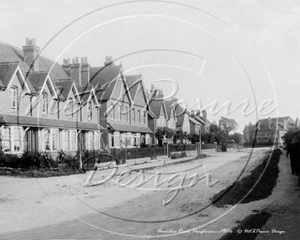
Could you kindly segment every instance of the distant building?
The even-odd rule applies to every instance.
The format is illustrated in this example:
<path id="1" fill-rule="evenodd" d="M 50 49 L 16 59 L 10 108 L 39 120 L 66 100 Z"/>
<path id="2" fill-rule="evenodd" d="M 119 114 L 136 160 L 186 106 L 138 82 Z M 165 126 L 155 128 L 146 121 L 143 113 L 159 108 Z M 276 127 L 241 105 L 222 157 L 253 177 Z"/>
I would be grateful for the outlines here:
<path id="1" fill-rule="evenodd" d="M 243 133 L 245 141 L 245 143 L 252 143 L 256 140 L 256 143 L 265 144 L 270 144 L 275 143 L 282 144 L 283 142 L 282 136 L 290 129 L 296 127 L 296 123 L 295 122 L 291 117 L 287 116 L 286 117 L 272 118 L 262 119 L 258 121 L 255 125 L 250 124 L 245 126 Z"/>

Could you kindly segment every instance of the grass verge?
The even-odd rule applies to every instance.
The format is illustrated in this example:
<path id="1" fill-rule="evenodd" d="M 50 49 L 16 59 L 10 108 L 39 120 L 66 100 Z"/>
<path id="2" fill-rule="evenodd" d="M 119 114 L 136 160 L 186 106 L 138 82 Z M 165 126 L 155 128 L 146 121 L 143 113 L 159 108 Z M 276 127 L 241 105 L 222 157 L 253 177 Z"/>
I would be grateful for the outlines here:
<path id="1" fill-rule="evenodd" d="M 218 193 L 211 198 L 212 204 L 218 207 L 223 207 L 226 205 L 234 205 L 238 203 L 251 189 L 259 178 L 263 172 L 270 156 L 267 156 L 258 166 L 253 169 L 249 175 L 236 182 L 232 185 Z M 266 198 L 272 194 L 272 191 L 276 184 L 279 173 L 279 169 L 278 165 L 281 153 L 281 150 L 277 149 L 271 153 L 271 158 L 269 163 L 263 175 L 260 180 L 255 187 L 251 192 L 241 203 L 247 203 L 258 200 Z"/>
<path id="2" fill-rule="evenodd" d="M 17 177 L 26 178 L 31 178 L 40 177 L 38 178 L 47 177 L 64 176 L 68 175 L 79 174 L 85 173 L 85 171 L 68 169 L 62 172 L 56 171 L 58 170 L 43 169 L 39 170 L 23 169 L 3 168 L 1 169 L 0 170 L 0 175 Z"/>

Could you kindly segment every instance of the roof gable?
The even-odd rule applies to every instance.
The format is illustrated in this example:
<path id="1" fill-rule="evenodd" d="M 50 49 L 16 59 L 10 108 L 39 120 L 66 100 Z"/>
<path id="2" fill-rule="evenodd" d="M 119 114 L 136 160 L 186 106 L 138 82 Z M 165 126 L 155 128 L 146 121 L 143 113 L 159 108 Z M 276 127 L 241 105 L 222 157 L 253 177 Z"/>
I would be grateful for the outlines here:
<path id="1" fill-rule="evenodd" d="M 112 63 L 101 67 L 91 67 L 90 70 L 90 75 L 91 77 L 90 84 L 94 86 L 96 95 L 98 99 L 102 101 L 106 101 L 110 99 L 114 89 L 115 85 L 120 74 L 122 69 L 121 65 L 116 65 Z"/>
<path id="2" fill-rule="evenodd" d="M 17 62 L 4 62 L 0 63 L 0 79 L 3 86 L 3 87 L 7 87 L 9 84 L 18 67 L 19 63 Z"/>

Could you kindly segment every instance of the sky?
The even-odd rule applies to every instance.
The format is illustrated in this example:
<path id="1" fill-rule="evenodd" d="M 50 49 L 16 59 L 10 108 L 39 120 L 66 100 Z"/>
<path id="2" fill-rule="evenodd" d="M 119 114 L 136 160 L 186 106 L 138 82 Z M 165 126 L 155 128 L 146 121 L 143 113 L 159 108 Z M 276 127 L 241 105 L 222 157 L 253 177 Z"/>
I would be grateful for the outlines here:
<path id="1" fill-rule="evenodd" d="M 263 118 L 282 116 L 291 116 L 294 120 L 300 116 L 300 96 L 299 92 L 300 66 L 300 1 L 267 0 L 235 1 L 231 0 L 197 1 L 169 1 L 65 0 L 29 0 L 25 1 L 19 0 L 6 1 L 0 0 L 0 41 L 19 47 L 25 46 L 25 38 L 36 38 L 36 43 L 41 49 L 41 55 L 62 63 L 64 58 L 87 57 L 91 66 L 102 66 L 107 56 L 112 56 L 116 64 L 122 64 L 125 74 L 142 74 L 147 89 L 154 84 L 163 90 L 166 97 L 176 97 L 188 110 L 199 108 L 207 110 L 209 120 L 218 122 L 221 116 L 235 119 L 239 126 L 238 131 L 242 132 L 245 125 Z M 230 106 L 230 111 L 226 111 L 222 106 Z"/>

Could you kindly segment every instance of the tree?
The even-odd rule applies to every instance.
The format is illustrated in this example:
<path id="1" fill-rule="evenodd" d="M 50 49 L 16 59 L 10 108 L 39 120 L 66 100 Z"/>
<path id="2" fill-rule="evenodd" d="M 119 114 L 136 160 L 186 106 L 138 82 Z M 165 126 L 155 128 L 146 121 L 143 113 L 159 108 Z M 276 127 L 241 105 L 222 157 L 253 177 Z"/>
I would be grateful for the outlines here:
<path id="1" fill-rule="evenodd" d="M 180 143 L 184 143 L 183 142 L 184 139 L 188 139 L 188 135 L 187 132 L 183 132 L 182 129 L 178 129 L 180 130 L 175 131 L 175 133 L 173 137 L 173 143 L 177 143 L 178 139 L 180 142 Z"/>
<path id="2" fill-rule="evenodd" d="M 240 145 L 244 143 L 244 138 L 242 134 L 240 133 L 236 133 L 229 135 L 229 139 L 233 140 L 234 142 Z"/>
<path id="3" fill-rule="evenodd" d="M 221 127 L 214 123 L 215 124 L 211 124 L 210 129 L 210 133 L 212 134 L 208 137 L 210 137 L 210 141 L 215 142 L 217 142 L 218 145 L 221 145 L 226 143 L 226 138 L 227 140 L 228 136 L 224 130 Z"/>
<path id="4" fill-rule="evenodd" d="M 162 146 L 162 142 L 164 138 L 165 137 L 169 139 L 172 139 L 175 133 L 175 131 L 174 130 L 167 127 L 158 127 L 155 132 L 155 136 L 158 140 L 158 145 Z"/>
<path id="5" fill-rule="evenodd" d="M 300 143 L 300 129 L 298 128 L 291 128 L 293 129 L 289 129 L 287 133 L 284 134 L 282 138 L 283 138 L 287 146 L 288 145 L 291 143 L 292 139 L 296 138 Z"/>
<path id="6" fill-rule="evenodd" d="M 231 131 L 235 131 L 238 127 L 238 126 L 237 122 L 233 119 L 225 118 L 226 117 L 221 117 L 221 119 L 219 121 L 219 128 L 220 126 L 222 130 L 228 135 Z"/>

